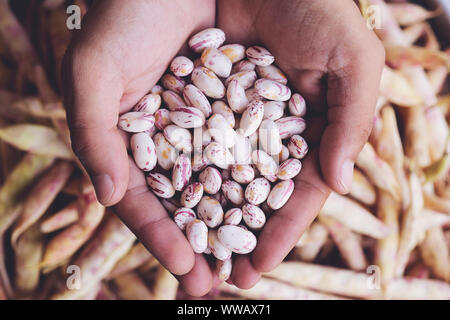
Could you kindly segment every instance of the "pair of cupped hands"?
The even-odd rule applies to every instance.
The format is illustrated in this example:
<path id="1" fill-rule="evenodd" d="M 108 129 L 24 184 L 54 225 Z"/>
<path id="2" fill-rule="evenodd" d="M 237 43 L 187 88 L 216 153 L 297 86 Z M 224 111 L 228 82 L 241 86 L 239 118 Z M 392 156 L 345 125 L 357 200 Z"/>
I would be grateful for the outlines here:
<path id="1" fill-rule="evenodd" d="M 283 260 L 318 213 L 331 190 L 344 194 L 350 190 L 355 160 L 371 131 L 381 72 L 384 62 L 384 49 L 372 31 L 368 29 L 357 7 L 352 0 L 245 0 L 132 0 L 98 0 L 88 12 L 70 46 L 63 61 L 63 89 L 74 151 L 88 172 L 95 187 L 98 199 L 103 205 L 110 206 L 158 260 L 176 276 L 187 293 L 194 296 L 205 295 L 219 281 L 203 256 L 194 253 L 182 232 L 171 219 L 156 197 L 148 189 L 143 172 L 137 168 L 127 153 L 128 138 L 117 129 L 118 115 L 129 111 L 158 81 L 175 55 L 185 49 L 187 39 L 193 34 L 203 29 L 215 26 L 225 31 L 228 43 L 240 43 L 245 45 L 262 44 L 275 56 L 277 64 L 289 78 L 290 86 L 305 97 L 308 105 L 308 128 L 305 134 L 312 150 L 304 161 L 302 172 L 295 178 L 295 190 L 289 202 L 269 219 L 259 237 L 256 249 L 249 255 L 237 255 L 233 262 L 233 269 L 229 282 L 241 288 L 250 288 L 259 280 L 261 273 L 271 271 Z"/>

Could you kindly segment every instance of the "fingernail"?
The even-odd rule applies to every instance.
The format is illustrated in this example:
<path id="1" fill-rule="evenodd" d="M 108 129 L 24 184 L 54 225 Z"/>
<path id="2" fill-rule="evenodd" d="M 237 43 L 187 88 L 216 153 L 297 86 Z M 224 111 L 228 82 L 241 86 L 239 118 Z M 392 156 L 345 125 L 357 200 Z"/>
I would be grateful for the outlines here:
<path id="1" fill-rule="evenodd" d="M 350 192 L 351 188 L 354 166 L 354 162 L 350 160 L 346 160 L 343 165 L 342 168 L 341 173 L 340 182 L 342 189 L 342 193 L 346 193 Z"/>
<path id="2" fill-rule="evenodd" d="M 114 191 L 114 186 L 112 180 L 110 176 L 105 174 L 100 174 L 102 175 L 97 175 L 92 177 L 91 179 L 95 189 L 96 193 L 97 199 L 101 204 L 106 205 L 108 204 L 111 199 L 112 195 Z"/>

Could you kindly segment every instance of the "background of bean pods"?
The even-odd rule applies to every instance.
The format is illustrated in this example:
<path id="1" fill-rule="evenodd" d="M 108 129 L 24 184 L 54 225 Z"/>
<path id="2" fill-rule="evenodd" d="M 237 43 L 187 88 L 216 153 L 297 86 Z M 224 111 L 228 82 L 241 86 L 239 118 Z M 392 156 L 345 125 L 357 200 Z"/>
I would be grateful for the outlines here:
<path id="1" fill-rule="evenodd" d="M 370 142 L 358 160 L 352 193 L 347 197 L 332 195 L 316 221 L 280 267 L 268 274 L 251 290 L 240 290 L 224 284 L 212 291 L 206 298 L 218 299 L 230 296 L 248 298 L 286 299 L 373 298 L 434 298 L 449 299 L 450 200 L 448 146 L 448 128 L 450 101 L 448 94 L 448 52 L 434 39 L 432 31 L 424 20 L 428 14 L 415 10 L 415 20 L 408 26 L 401 27 L 410 40 L 410 48 L 387 47 L 387 65 L 381 86 L 378 112 Z M 13 2 L 14 13 L 7 6 L 8 1 L 1 0 L 0 6 L 0 172 L 0 299 L 44 299 L 55 298 L 78 299 L 162 299 L 189 298 L 178 287 L 176 280 L 161 267 L 113 214 L 96 203 L 92 188 L 83 176 L 68 147 L 67 127 L 58 84 L 59 65 L 71 34 L 65 26 L 67 5 L 73 2 L 86 11 L 90 1 L 41 1 Z M 414 105 L 423 88 L 415 88 L 399 70 L 401 65 L 411 66 L 412 57 L 426 68 L 426 76 L 438 101 L 431 106 Z M 79 265 L 89 284 L 78 290 L 67 290 L 67 265 Z M 49 218 L 64 209 L 65 228 L 50 233 L 52 222 Z M 394 165 L 400 159 L 392 137 L 398 127 L 405 156 L 401 157 L 402 171 Z M 369 285 L 378 267 L 387 275 L 382 278 L 382 290 L 375 290 Z M 359 1 L 362 9 L 371 3 L 383 6 L 382 0 Z M 422 197 L 425 205 L 409 206 L 407 198 L 415 200 Z M 429 160 L 414 151 L 429 150 Z M 425 65 L 426 57 L 437 57 L 432 65 Z M 419 55 L 413 46 L 427 48 L 423 55 Z M 8 26 L 17 31 L 14 37 L 6 31 Z M 397 259 L 385 259 L 386 255 L 393 252 Z M 385 230 L 396 226 L 399 231 L 390 233 Z M 402 91 L 391 90 L 400 82 Z M 397 156 L 394 160 L 386 156 L 391 152 Z M 49 184 L 60 185 L 56 190 L 49 188 Z M 401 22 L 401 14 L 395 18 Z"/>

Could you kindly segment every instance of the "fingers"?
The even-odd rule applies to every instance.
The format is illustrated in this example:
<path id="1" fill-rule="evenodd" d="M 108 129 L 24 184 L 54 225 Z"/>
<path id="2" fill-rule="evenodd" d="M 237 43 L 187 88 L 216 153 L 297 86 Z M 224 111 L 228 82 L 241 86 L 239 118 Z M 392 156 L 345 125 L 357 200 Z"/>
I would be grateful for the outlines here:
<path id="1" fill-rule="evenodd" d="M 318 160 L 317 151 L 315 150 L 308 155 L 303 164 L 303 168 L 301 172 L 297 177 L 295 181 L 295 189 L 290 199 L 284 207 L 278 211 L 274 212 L 264 227 L 258 239 L 258 243 L 256 248 L 252 255 L 252 264 L 255 270 L 262 272 L 268 272 L 274 269 L 287 255 L 297 242 L 301 235 L 307 228 L 317 215 L 329 194 L 330 190 L 326 183 L 322 179 L 318 165 Z"/>
<path id="2" fill-rule="evenodd" d="M 206 295 L 211 289 L 213 285 L 214 280 L 214 276 L 212 272 L 208 263 L 205 258 L 202 254 L 195 254 L 195 265 L 189 273 L 176 277 L 187 294 L 191 296 L 198 297 Z"/>
<path id="3" fill-rule="evenodd" d="M 231 280 L 234 285 L 242 289 L 249 289 L 253 287 L 257 283 L 261 277 L 261 274 L 254 268 L 248 255 L 236 255 L 233 260 L 233 267 L 231 276 Z"/>
<path id="4" fill-rule="evenodd" d="M 182 232 L 171 219 L 156 197 L 148 190 L 145 179 L 144 174 L 137 168 L 132 159 L 129 159 L 130 175 L 130 182 L 123 198 L 114 208 L 114 210 L 130 229 L 136 234 L 139 239 L 146 247 L 160 262 L 165 267 L 171 272 L 177 275 L 182 275 L 188 273 L 194 267 L 195 256 L 186 238 Z"/>
<path id="5" fill-rule="evenodd" d="M 372 127 L 375 108 L 382 68 L 384 64 L 384 52 L 378 40 L 370 41 L 366 38 L 363 44 L 349 44 L 350 52 L 341 53 L 346 58 L 338 56 L 333 60 L 331 70 L 328 76 L 328 91 L 327 95 L 328 109 L 328 125 L 321 139 L 320 156 L 320 162 L 323 175 L 328 184 L 337 192 L 344 194 L 350 192 L 354 163 L 358 155 L 368 138 Z"/>
<path id="6" fill-rule="evenodd" d="M 114 66 L 110 66 L 104 58 L 101 64 L 96 62 L 100 58 L 90 53 L 86 53 L 74 55 L 69 51 L 64 60 L 63 66 L 65 102 L 67 109 L 68 123 L 71 131 L 72 147 L 90 176 L 95 188 L 99 202 L 107 206 L 117 203 L 122 197 L 125 192 L 128 181 L 128 164 L 126 147 L 116 126 L 120 101 L 122 94 L 120 83 L 113 72 L 105 72 L 103 68 L 115 70 Z"/>

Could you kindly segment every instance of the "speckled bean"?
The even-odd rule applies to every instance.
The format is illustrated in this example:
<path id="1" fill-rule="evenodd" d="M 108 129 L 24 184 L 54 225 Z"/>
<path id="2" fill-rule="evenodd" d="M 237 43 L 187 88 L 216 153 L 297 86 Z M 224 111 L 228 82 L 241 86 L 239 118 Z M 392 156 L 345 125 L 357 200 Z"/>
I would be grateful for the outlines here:
<path id="1" fill-rule="evenodd" d="M 216 272 L 218 277 L 221 281 L 225 281 L 228 280 L 231 274 L 232 270 L 232 260 L 231 258 L 223 261 L 221 260 L 216 260 Z"/>
<path id="2" fill-rule="evenodd" d="M 176 125 L 171 124 L 165 127 L 163 132 L 164 136 L 169 142 L 173 146 L 177 149 L 182 149 L 184 152 L 189 153 L 192 151 L 192 137 L 190 131 L 184 128 L 182 128 Z"/>
<path id="3" fill-rule="evenodd" d="M 280 133 L 281 139 L 286 139 L 292 137 L 293 135 L 300 134 L 306 129 L 306 124 L 304 119 L 300 117 L 294 116 L 289 116 L 275 121 L 275 122 L 279 129 Z"/>
<path id="4" fill-rule="evenodd" d="M 259 177 L 254 180 L 248 184 L 245 190 L 245 198 L 249 203 L 254 205 L 258 205 L 264 202 L 267 198 L 270 192 L 271 188 L 269 181 L 265 178 L 263 177 Z"/>
<path id="5" fill-rule="evenodd" d="M 165 170 L 170 170 L 174 165 L 177 155 L 176 149 L 169 143 L 162 133 L 158 132 L 153 139 L 154 141 L 158 164 Z"/>
<path id="6" fill-rule="evenodd" d="M 223 116 L 230 126 L 232 128 L 236 127 L 235 126 L 235 118 L 232 109 L 224 102 L 220 100 L 216 100 L 212 105 L 212 112 L 215 114 L 219 114 Z"/>
<path id="7" fill-rule="evenodd" d="M 247 254 L 253 251 L 257 244 L 257 240 L 255 236 L 252 232 L 248 231 L 243 228 L 239 226 L 227 225 L 223 225 L 218 230 L 218 237 L 222 244 L 228 248 L 233 252 L 240 254 Z"/>
<path id="8" fill-rule="evenodd" d="M 267 119 L 261 122 L 259 129 L 259 142 L 262 147 L 267 154 L 271 155 L 275 155 L 280 153 L 282 149 L 282 143 L 281 138 L 278 127 L 273 120 Z"/>
<path id="9" fill-rule="evenodd" d="M 161 131 L 168 125 L 172 123 L 169 116 L 170 112 L 169 110 L 165 109 L 160 109 L 154 114 L 155 118 L 155 127 Z"/>
<path id="10" fill-rule="evenodd" d="M 170 118 L 172 122 L 179 126 L 183 128 L 195 128 L 202 127 L 205 123 L 205 117 L 203 113 L 199 109 L 192 107 L 179 107 L 170 112 Z"/>
<path id="11" fill-rule="evenodd" d="M 203 186 L 200 182 L 196 182 L 187 186 L 182 193 L 180 197 L 180 201 L 181 205 L 187 208 L 194 208 L 200 201 L 203 195 Z"/>
<path id="12" fill-rule="evenodd" d="M 236 165 L 237 164 L 250 164 L 251 162 L 251 158 L 252 146 L 248 137 L 246 137 L 239 133 L 241 130 L 239 129 L 235 139 L 235 143 L 231 150 L 232 153 L 234 157 Z"/>
<path id="13" fill-rule="evenodd" d="M 241 134 L 246 137 L 256 132 L 262 121 L 264 116 L 264 106 L 263 102 L 257 100 L 253 100 L 247 107 L 242 115 L 240 122 L 240 129 L 242 130 Z"/>
<path id="14" fill-rule="evenodd" d="M 231 73 L 234 74 L 244 71 L 254 71 L 256 66 L 255 64 L 247 60 L 243 60 L 235 64 L 234 65 Z"/>
<path id="15" fill-rule="evenodd" d="M 230 208 L 224 215 L 224 222 L 222 222 L 226 225 L 237 225 L 241 222 L 242 218 L 242 210 L 239 208 Z"/>
<path id="16" fill-rule="evenodd" d="M 209 161 L 218 167 L 222 169 L 229 169 L 231 165 L 235 164 L 234 163 L 234 158 L 233 156 L 227 148 L 216 142 L 211 142 L 205 149 L 205 154 Z"/>
<path id="17" fill-rule="evenodd" d="M 296 93 L 294 94 L 293 94 L 289 101 L 289 111 L 292 116 L 297 116 L 301 117 L 305 115 L 306 113 L 306 104 L 305 100 L 300 94 Z"/>
<path id="18" fill-rule="evenodd" d="M 231 174 L 233 179 L 237 182 L 243 184 L 247 184 L 254 180 L 255 176 L 255 174 L 254 170 L 250 165 L 246 164 L 236 164 L 231 167 Z"/>
<path id="19" fill-rule="evenodd" d="M 170 69 L 173 74 L 178 77 L 184 77 L 190 75 L 194 68 L 194 65 L 192 61 L 188 58 L 184 56 L 178 56 L 172 60 L 172 62 L 170 66 Z"/>
<path id="20" fill-rule="evenodd" d="M 197 219 L 196 214 L 191 208 L 178 208 L 174 213 L 174 221 L 180 229 L 184 231 L 189 223 Z"/>
<path id="21" fill-rule="evenodd" d="M 266 49 L 260 46 L 253 46 L 248 48 L 247 47 L 246 54 L 248 59 L 253 63 L 258 66 L 266 66 L 271 65 L 274 61 L 275 59 L 271 53 Z"/>
<path id="22" fill-rule="evenodd" d="M 291 95 L 291 90 L 286 86 L 276 81 L 268 79 L 260 79 L 255 82 L 255 87 L 259 95 L 269 100 L 280 101 L 286 101 L 290 99 Z"/>
<path id="23" fill-rule="evenodd" d="M 294 182 L 291 180 L 285 180 L 280 182 L 276 185 L 275 186 L 270 193 L 268 198 L 267 201 L 268 206 L 274 210 L 277 210 L 284 206 L 289 199 L 292 194 L 294 190 Z"/>
<path id="24" fill-rule="evenodd" d="M 222 177 L 220 172 L 215 168 L 211 167 L 206 167 L 199 175 L 199 180 L 202 185 L 203 185 L 204 191 L 210 194 L 214 194 L 216 193 L 220 190 L 222 182 Z"/>
<path id="25" fill-rule="evenodd" d="M 233 80 L 228 84 L 227 91 L 227 100 L 232 111 L 239 114 L 243 112 L 247 106 L 249 102 L 245 93 L 245 89 L 241 86 L 237 80 Z"/>
<path id="26" fill-rule="evenodd" d="M 207 249 L 208 243 L 208 229 L 204 222 L 198 219 L 195 219 L 187 224 L 186 229 L 186 235 L 189 242 L 192 248 L 195 253 L 203 253 Z"/>
<path id="27" fill-rule="evenodd" d="M 219 50 L 229 58 L 232 63 L 236 63 L 240 61 L 245 58 L 246 54 L 245 55 L 245 50 L 246 50 L 244 46 L 240 44 L 228 44 L 220 47 Z"/>
<path id="28" fill-rule="evenodd" d="M 186 186 L 187 186 L 192 175 L 192 171 L 190 159 L 186 155 L 180 154 L 175 162 L 172 173 L 172 183 L 176 191 L 183 191 Z"/>
<path id="29" fill-rule="evenodd" d="M 203 52 L 200 59 L 204 67 L 209 69 L 214 72 L 217 76 L 225 78 L 229 76 L 231 72 L 232 67 L 232 63 L 228 56 L 223 53 L 219 50 L 215 48 L 206 48 Z"/>
<path id="30" fill-rule="evenodd" d="M 214 228 L 218 226 L 223 222 L 223 218 L 224 214 L 222 207 L 218 200 L 209 196 L 203 196 L 197 206 L 197 213 L 200 219 L 202 219 L 209 228 Z"/>
<path id="31" fill-rule="evenodd" d="M 224 195 L 231 204 L 235 206 L 239 206 L 243 204 L 244 200 L 244 193 L 243 189 L 240 184 L 234 181 L 230 180 L 224 180 L 221 188 Z"/>
<path id="32" fill-rule="evenodd" d="M 269 155 L 265 152 L 261 150 L 254 150 L 252 153 L 252 159 L 253 163 L 257 166 L 258 171 L 263 175 L 265 176 L 276 175 L 276 174 L 278 170 L 278 166 L 274 159 Z"/>
<path id="33" fill-rule="evenodd" d="M 171 198 L 175 195 L 175 190 L 173 186 L 171 181 L 165 176 L 163 174 L 157 173 L 150 173 L 146 178 L 147 183 L 150 188 L 158 197 L 168 199 L 166 198 Z"/>
<path id="34" fill-rule="evenodd" d="M 152 139 L 148 134 L 144 133 L 137 133 L 131 136 L 130 144 L 134 159 L 136 164 L 141 170 L 146 171 L 150 171 L 156 166 L 157 160 L 156 151 L 154 143 Z"/>
<path id="35" fill-rule="evenodd" d="M 165 74 L 161 79 L 161 83 L 162 85 L 165 89 L 173 91 L 178 94 L 181 95 L 186 84 L 185 80 L 181 78 L 171 74 Z"/>
<path id="36" fill-rule="evenodd" d="M 210 249 L 212 254 L 219 260 L 226 260 L 230 259 L 232 254 L 231 250 L 223 245 L 218 238 L 217 234 L 217 230 L 211 229 L 208 233 L 208 246 Z"/>
<path id="37" fill-rule="evenodd" d="M 277 176 L 280 180 L 287 180 L 292 179 L 299 174 L 302 168 L 302 163 L 297 159 L 289 159 L 280 164 Z"/>
<path id="38" fill-rule="evenodd" d="M 236 139 L 236 133 L 233 128 L 229 125 L 228 121 L 220 114 L 213 114 L 208 120 L 207 124 L 209 133 L 216 142 L 227 148 L 234 146 Z"/>
<path id="39" fill-rule="evenodd" d="M 267 66 L 258 66 L 257 65 L 256 70 L 260 78 L 263 78 L 273 80 L 283 84 L 286 85 L 288 81 L 287 82 L 287 77 L 284 75 L 280 69 L 273 65 L 269 65 Z"/>
<path id="40" fill-rule="evenodd" d="M 277 101 L 265 101 L 264 104 L 264 119 L 269 119 L 275 121 L 283 117 L 286 104 L 285 102 Z"/>
<path id="41" fill-rule="evenodd" d="M 239 83 L 238 84 L 246 90 L 252 87 L 254 84 L 257 78 L 256 72 L 251 70 L 246 70 L 248 71 L 241 71 L 232 75 L 226 79 L 225 84 L 228 87 L 231 82 L 235 80 Z"/>
<path id="42" fill-rule="evenodd" d="M 133 109 L 133 111 L 138 112 L 146 112 L 152 114 L 153 114 L 160 108 L 161 104 L 161 98 L 160 94 L 152 93 L 145 96 L 137 103 Z"/>
<path id="43" fill-rule="evenodd" d="M 185 102 L 181 96 L 175 92 L 171 90 L 167 90 L 162 93 L 162 95 L 163 101 L 170 110 L 174 110 L 177 108 L 186 106 Z"/>
<path id="44" fill-rule="evenodd" d="M 307 143 L 305 139 L 299 135 L 293 135 L 290 139 L 287 146 L 292 157 L 298 159 L 303 159 L 306 155 L 308 152 L 308 147 Z"/>
<path id="45" fill-rule="evenodd" d="M 208 28 L 192 36 L 188 42 L 190 48 L 197 53 L 201 53 L 205 48 L 218 48 L 224 43 L 226 38 L 225 33 L 221 30 L 217 28 Z"/>
<path id="46" fill-rule="evenodd" d="M 192 74 L 191 79 L 195 86 L 203 92 L 207 96 L 211 98 L 218 99 L 222 99 L 225 95 L 225 87 L 219 78 L 210 70 L 204 67 L 198 67 L 193 70 Z"/>
<path id="47" fill-rule="evenodd" d="M 128 132 L 135 133 L 143 132 L 149 130 L 154 126 L 155 120 L 154 116 L 152 114 L 145 112 L 129 112 L 120 116 L 118 123 L 118 127 L 124 131 Z"/>
<path id="48" fill-rule="evenodd" d="M 254 230 L 258 230 L 262 228 L 265 224 L 266 222 L 266 218 L 264 213 L 258 206 L 250 204 L 245 204 L 242 209 L 243 215 L 243 219 L 247 226 L 252 229 Z"/>
<path id="49" fill-rule="evenodd" d="M 185 101 L 188 105 L 192 106 L 202 111 L 205 117 L 206 118 L 210 116 L 211 114 L 211 106 L 209 101 L 200 89 L 199 89 L 195 86 L 191 84 L 187 84 L 183 91 L 183 97 Z"/>

